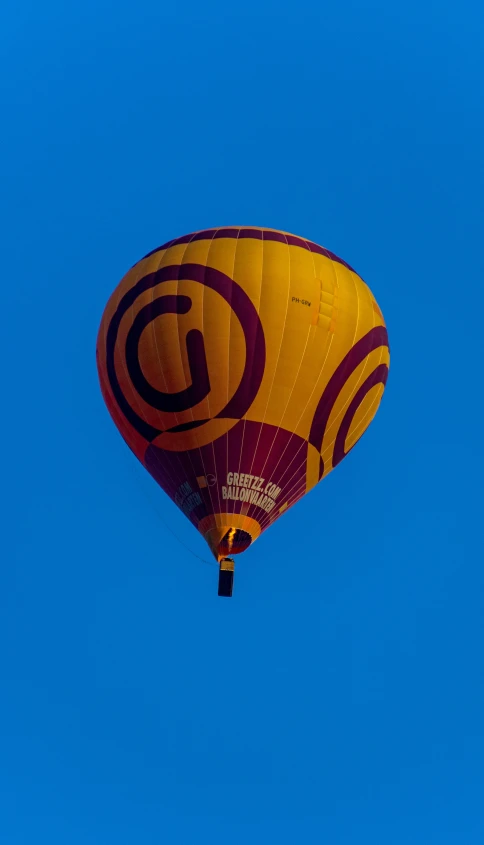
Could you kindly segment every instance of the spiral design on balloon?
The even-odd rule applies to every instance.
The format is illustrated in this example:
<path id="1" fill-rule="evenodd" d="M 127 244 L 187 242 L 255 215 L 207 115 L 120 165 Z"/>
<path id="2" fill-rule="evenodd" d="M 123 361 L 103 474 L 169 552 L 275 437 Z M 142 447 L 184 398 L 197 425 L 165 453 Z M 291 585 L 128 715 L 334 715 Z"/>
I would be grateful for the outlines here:
<path id="1" fill-rule="evenodd" d="M 216 417 L 236 420 L 242 418 L 258 393 L 265 369 L 265 342 L 263 328 L 255 306 L 240 285 L 221 271 L 203 265 L 186 263 L 164 267 L 141 278 L 122 298 L 109 324 L 106 340 L 106 369 L 111 390 L 118 406 L 129 423 L 146 441 L 151 442 L 164 432 L 148 422 L 136 412 L 124 394 L 116 373 L 115 356 L 120 326 L 124 316 L 140 295 L 164 282 L 182 279 L 198 282 L 222 296 L 238 318 L 245 336 L 246 356 L 244 371 L 236 391 Z M 187 352 L 192 381 L 189 387 L 174 394 L 163 393 L 149 384 L 142 371 L 139 360 L 139 344 L 142 333 L 149 324 L 163 314 L 186 314 L 191 308 L 191 297 L 179 295 L 161 295 L 143 307 L 135 318 L 128 333 L 124 353 L 127 368 L 132 386 L 143 400 L 152 408 L 169 412 L 188 410 L 203 400 L 210 392 L 210 381 L 202 332 L 192 329 L 186 336 Z M 179 431 L 203 425 L 209 420 L 197 420 L 167 429 L 167 431 Z"/>
<path id="2" fill-rule="evenodd" d="M 321 453 L 323 441 L 330 416 L 340 393 L 347 381 L 357 368 L 371 352 L 380 347 L 388 347 L 388 335 L 385 326 L 377 326 L 372 329 L 355 344 L 343 359 L 331 377 L 320 399 L 314 415 L 310 431 L 309 442 Z M 372 388 L 379 384 L 385 386 L 388 375 L 388 364 L 379 364 L 361 385 L 349 405 L 341 423 L 335 441 L 332 462 L 334 468 L 346 455 L 345 442 L 353 420 L 359 407 Z M 321 479 L 324 473 L 324 463 L 321 456 L 319 478 Z"/>

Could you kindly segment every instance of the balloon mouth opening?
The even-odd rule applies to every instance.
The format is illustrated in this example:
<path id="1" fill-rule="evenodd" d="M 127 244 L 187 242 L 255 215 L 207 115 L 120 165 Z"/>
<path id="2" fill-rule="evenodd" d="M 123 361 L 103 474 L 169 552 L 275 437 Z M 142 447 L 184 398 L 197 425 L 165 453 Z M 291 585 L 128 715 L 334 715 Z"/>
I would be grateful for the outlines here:
<path id="1" fill-rule="evenodd" d="M 218 556 L 227 556 L 233 554 L 237 554 L 242 552 L 250 546 L 252 539 L 251 535 L 247 532 L 238 528 L 229 528 L 219 542 L 217 549 Z"/>
<path id="2" fill-rule="evenodd" d="M 220 562 L 223 558 L 242 553 L 257 539 L 261 532 L 260 524 L 254 519 L 243 514 L 231 513 L 220 513 L 207 516 L 198 524 L 198 529 L 208 544 L 215 558 Z"/>

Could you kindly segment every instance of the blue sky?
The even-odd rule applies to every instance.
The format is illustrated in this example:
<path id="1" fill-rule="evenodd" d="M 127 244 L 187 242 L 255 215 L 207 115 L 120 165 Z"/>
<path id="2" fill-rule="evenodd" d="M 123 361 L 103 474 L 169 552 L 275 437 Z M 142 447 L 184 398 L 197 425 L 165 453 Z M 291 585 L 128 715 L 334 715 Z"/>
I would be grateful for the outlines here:
<path id="1" fill-rule="evenodd" d="M 3 274 L 3 565 L 0 570 L 0 840 L 4 845 L 155 845 L 263 843 L 267 845 L 480 845 L 484 840 L 484 730 L 482 492 L 483 108 L 482 6 L 477 3 L 260 3 L 183 5 L 148 2 L 22 3 L 4 0 L 0 29 Z M 353 264 L 372 287 L 387 320 L 393 357 L 387 390 L 374 424 L 344 463 L 257 542 L 239 563 L 233 601 L 216 598 L 216 569 L 191 557 L 167 530 L 167 522 L 199 556 L 209 559 L 202 540 L 137 465 L 113 426 L 98 390 L 94 351 L 97 328 L 107 298 L 128 267 L 157 244 L 198 228 L 228 224 L 280 227 L 323 244 Z"/>

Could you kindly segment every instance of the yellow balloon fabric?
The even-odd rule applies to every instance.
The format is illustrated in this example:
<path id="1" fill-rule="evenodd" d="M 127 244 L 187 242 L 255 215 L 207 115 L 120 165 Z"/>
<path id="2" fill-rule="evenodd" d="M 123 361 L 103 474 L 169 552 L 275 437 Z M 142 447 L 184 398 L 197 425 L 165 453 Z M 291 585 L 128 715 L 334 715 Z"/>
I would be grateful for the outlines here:
<path id="1" fill-rule="evenodd" d="M 185 236 L 154 250 L 128 272 L 107 304 L 99 332 L 97 351 L 99 377 L 106 404 L 124 439 L 156 480 L 204 536 L 217 559 L 243 551 L 282 514 L 332 470 L 358 441 L 377 411 L 386 382 L 389 363 L 388 339 L 383 316 L 369 288 L 349 265 L 324 248 L 296 236 L 273 230 L 244 227 L 213 229 Z"/>

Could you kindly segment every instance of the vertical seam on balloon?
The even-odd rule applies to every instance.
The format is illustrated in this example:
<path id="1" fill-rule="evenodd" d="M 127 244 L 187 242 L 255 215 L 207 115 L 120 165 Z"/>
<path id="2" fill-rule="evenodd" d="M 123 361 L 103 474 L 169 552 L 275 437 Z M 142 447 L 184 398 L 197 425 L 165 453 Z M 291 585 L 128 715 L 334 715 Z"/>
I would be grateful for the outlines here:
<path id="1" fill-rule="evenodd" d="M 205 284 L 202 284 L 202 336 L 205 337 L 204 328 L 204 312 L 205 290 Z M 212 514 L 215 514 L 214 502 L 212 496 L 211 487 L 207 483 L 207 487 L 205 488 L 208 492 Z M 206 477 L 206 472 L 205 463 L 203 459 L 202 447 L 197 445 L 204 476 Z M 208 256 L 209 249 L 207 252 L 207 259 L 204 265 L 203 276 L 205 280 L 207 270 Z M 213 242 L 215 231 L 212 234 L 211 242 Z M 196 432 L 194 436 L 197 436 Z M 213 448 L 213 442 L 212 444 L 212 450 Z M 193 409 L 192 414 L 193 416 Z"/>
<path id="2" fill-rule="evenodd" d="M 298 483 L 300 482 L 297 480 L 290 486 L 292 479 L 296 476 L 298 476 L 301 471 L 307 465 L 307 451 L 305 451 L 303 459 L 293 472 L 287 481 L 283 484 L 284 492 L 284 499 L 289 500 L 291 497 L 291 492 Z M 303 440 L 295 456 L 294 460 L 300 450 L 307 446 L 307 441 Z M 282 454 L 281 457 L 277 465 L 278 466 L 283 456 Z M 267 518 L 270 523 L 270 513 Z M 305 494 L 305 489 L 301 494 L 301 496 Z M 284 477 L 284 472 L 282 477 Z"/>
<path id="3" fill-rule="evenodd" d="M 181 269 L 188 249 L 196 233 L 194 233 L 184 247 L 178 265 L 176 284 L 176 294 L 178 297 Z M 181 469 L 181 477 L 186 479 L 186 471 L 178 451 L 172 452 L 170 450 L 170 454 L 176 454 L 179 465 Z M 197 474 L 191 458 L 190 451 L 192 451 L 188 449 L 184 451 L 187 455 L 192 471 L 194 477 L 196 478 Z M 177 331 L 180 351 L 181 349 L 181 344 L 179 320 L 177 320 Z M 193 421 L 193 410 L 190 409 L 192 416 Z"/>
<path id="4" fill-rule="evenodd" d="M 122 356 L 123 366 L 129 384 L 137 405 L 140 410 L 140 417 L 145 420 L 145 415 L 143 411 L 143 405 L 139 401 L 138 395 L 131 381 L 125 362 L 125 356 L 124 352 Z M 134 305 L 138 298 L 136 298 L 131 304 L 127 313 L 129 313 L 131 326 L 133 323 L 135 318 L 134 311 Z M 159 257 L 158 266 L 155 272 L 156 273 L 159 267 L 164 254 L 164 253 Z M 119 329 L 122 325 L 119 324 L 117 337 L 116 340 L 116 347 L 117 345 L 117 339 L 119 335 Z M 153 301 L 154 289 L 155 285 L 152 288 L 152 303 Z M 160 416 L 160 412 L 157 410 L 158 416 Z"/>
<path id="5" fill-rule="evenodd" d="M 325 358 L 313 388 L 295 426 L 296 432 L 312 400 L 315 391 L 319 382 L 328 358 L 334 335 L 327 330 L 328 340 Z M 275 473 L 292 439 L 295 435 L 295 432 L 293 432 L 278 462 L 273 471 Z M 314 335 L 314 339 L 317 340 L 319 328 L 316 327 L 317 330 Z M 313 258 L 313 265 L 316 272 L 316 270 Z M 307 462 L 306 456 L 303 462 Z M 327 259 L 333 264 L 330 258 Z M 310 327 L 309 334 L 311 331 L 312 325 Z"/>
<path id="6" fill-rule="evenodd" d="M 178 264 L 177 274 L 176 281 L 176 296 L 178 299 L 179 293 L 179 288 L 180 280 L 181 268 L 184 262 L 185 256 L 191 242 L 191 239 L 184 247 L 180 260 Z M 178 341 L 178 345 L 180 352 L 180 358 L 181 356 L 181 347 L 180 324 L 180 320 L 178 316 L 176 321 Z M 176 411 L 175 414 L 175 418 L 178 426 L 178 419 Z M 190 407 L 190 412 L 192 416 L 192 422 L 193 420 L 193 411 Z M 182 359 L 182 368 L 184 372 L 183 360 Z M 158 346 L 157 349 L 158 352 Z M 161 367 L 161 361 L 160 364 Z"/>
<path id="7" fill-rule="evenodd" d="M 176 292 L 178 296 L 181 267 L 192 239 L 184 245 L 184 247 L 178 267 L 176 282 Z M 178 451 L 164 450 L 169 452 L 170 456 L 175 455 L 179 465 L 181 478 L 186 478 L 186 469 L 182 461 Z M 197 473 L 193 464 L 190 452 L 192 451 L 188 448 L 185 452 L 191 467 L 193 477 L 197 478 Z M 179 323 L 177 320 L 177 332 L 179 340 L 179 347 L 181 347 L 179 327 Z M 176 484 L 180 479 L 175 476 L 174 483 L 175 488 L 180 485 Z M 167 462 L 163 461 L 163 469 L 166 470 L 167 466 Z M 201 459 L 203 468 L 204 468 L 203 459 Z M 193 410 L 191 408 L 192 417 L 193 419 Z M 160 258 L 159 267 L 161 264 L 161 260 Z M 212 499 L 209 491 L 210 500 Z M 159 456 L 156 457 L 159 461 Z"/>
<path id="8" fill-rule="evenodd" d="M 184 263 L 186 254 L 192 242 L 194 234 L 191 239 L 185 246 L 183 250 L 181 258 L 178 264 L 178 267 L 176 283 L 176 295 L 178 299 L 179 293 L 179 287 L 180 281 L 181 269 Z M 181 348 L 180 321 L 179 316 L 176 320 L 178 340 L 178 345 L 180 352 L 180 358 L 181 356 Z M 192 423 L 194 420 L 193 407 L 188 409 L 192 417 Z M 186 381 L 185 373 L 185 369 L 183 366 L 183 359 L 182 362 L 182 368 L 184 373 L 185 381 Z"/>
<path id="9" fill-rule="evenodd" d="M 289 477 L 283 485 L 282 484 L 282 478 L 284 478 L 285 472 L 281 475 L 281 484 L 284 488 L 285 491 L 291 483 L 292 479 L 299 474 L 301 470 L 304 466 L 307 459 L 305 454 L 303 460 L 298 466 L 297 466 Z M 307 444 L 306 440 L 301 440 L 300 445 L 291 463 L 295 460 L 299 451 L 303 450 Z M 288 492 L 292 489 L 290 486 Z"/>
<path id="10" fill-rule="evenodd" d="M 262 230 L 261 239 L 261 255 L 262 253 L 261 261 L 260 284 L 258 309 L 259 307 L 259 318 L 262 301 L 262 289 L 264 281 L 264 248 L 265 244 L 264 237 L 264 231 Z M 247 411 L 244 417 L 244 429 L 242 433 L 242 441 L 240 449 L 239 468 L 241 463 L 244 443 L 246 422 L 247 420 Z M 259 433 L 259 438 L 253 453 L 250 468 L 250 473 L 251 475 L 258 446 L 263 423 L 261 423 L 261 427 Z M 256 519 L 252 515 L 255 511 L 255 506 L 250 503 L 247 509 L 246 517 L 250 514 L 252 519 Z"/>
<path id="11" fill-rule="evenodd" d="M 242 429 L 240 450 L 238 464 L 238 473 L 240 474 L 241 463 L 243 451 L 245 433 L 246 423 L 246 417 L 244 414 Z M 232 276 L 234 280 L 236 263 L 236 254 L 239 243 L 239 238 L 241 230 L 240 226 L 237 231 L 237 241 L 234 256 L 234 262 Z M 229 471 L 229 439 L 227 435 L 227 474 Z M 245 347 L 246 362 L 248 357 L 247 338 L 245 338 Z M 230 513 L 235 514 L 235 501 L 233 501 Z M 230 348 L 230 340 L 229 342 L 229 350 Z M 230 379 L 230 375 L 228 375 L 228 379 Z"/>
<path id="12" fill-rule="evenodd" d="M 285 332 L 287 321 L 287 316 L 289 312 L 289 307 L 291 284 L 291 248 L 286 239 L 286 242 L 288 246 L 289 270 L 288 280 L 288 295 L 286 307 L 286 315 L 285 315 L 283 332 L 277 360 L 276 367 L 270 393 L 267 407 L 269 406 L 272 389 L 275 381 L 280 360 L 280 356 L 284 339 Z M 279 432 L 282 428 L 281 424 L 288 406 L 295 384 L 294 383 L 290 396 L 282 415 L 280 423 L 275 427 L 276 429 L 271 446 L 269 447 L 264 465 L 261 471 L 261 476 L 266 466 L 277 438 Z M 310 331 L 306 340 L 305 349 L 306 349 Z M 275 467 L 271 474 L 274 475 Z M 276 466 L 280 464 L 280 458 Z M 287 447 L 287 443 L 284 451 L 285 452 Z"/>
<path id="13" fill-rule="evenodd" d="M 329 441 L 325 449 L 323 449 L 324 440 L 325 440 L 329 432 L 341 415 L 339 413 L 334 419 L 332 424 L 329 426 L 329 420 L 323 436 L 323 441 L 321 445 L 320 453 L 324 464 L 326 452 L 332 456 L 333 447 L 335 440 Z M 351 279 L 355 288 L 357 305 L 357 311 L 355 327 L 351 344 L 350 349 L 355 345 L 355 342 L 358 335 L 358 326 L 360 319 L 360 303 L 358 286 L 351 272 Z M 346 408 L 348 403 L 345 403 L 342 414 Z M 337 279 L 337 274 L 335 269 L 335 274 Z M 331 460 L 331 469 L 333 468 Z M 346 384 L 346 380 L 345 378 L 344 384 Z"/>
<path id="14" fill-rule="evenodd" d="M 288 281 L 287 290 L 286 313 L 284 318 L 279 348 L 272 380 L 265 409 L 260 426 L 259 434 L 252 458 L 251 467 L 251 475 L 255 457 L 257 453 L 261 435 L 265 422 L 277 373 L 279 364 L 281 351 L 284 339 L 285 329 L 287 318 L 289 304 L 290 288 L 290 247 L 284 234 L 287 251 L 288 263 Z M 262 285 L 263 273 L 261 279 L 261 302 L 262 300 Z M 271 449 L 269 449 L 266 461 L 270 454 Z M 272 445 L 274 445 L 274 440 Z"/>
<path id="15" fill-rule="evenodd" d="M 383 390 L 379 397 L 377 395 L 371 403 L 367 411 L 358 425 L 354 430 L 354 434 L 364 426 L 360 434 L 355 440 L 353 445 L 357 445 L 356 444 L 368 428 L 371 421 L 375 415 L 376 411 L 371 416 L 369 424 L 364 425 L 365 421 L 371 413 L 372 410 L 375 404 L 379 403 L 383 394 Z M 380 349 L 380 354 L 378 363 L 375 368 L 378 368 L 382 363 L 382 359 L 388 347 L 382 346 Z M 373 386 L 382 388 L 381 383 Z"/>
<path id="16" fill-rule="evenodd" d="M 286 491 L 287 486 L 295 476 L 299 474 L 301 470 L 307 463 L 307 452 L 306 452 L 303 459 L 299 465 L 294 471 L 284 486 L 285 493 L 284 498 L 289 497 L 290 499 L 291 491 L 298 482 L 296 482 Z M 302 441 L 300 449 L 298 451 L 308 444 L 306 440 Z M 281 461 L 283 456 L 281 455 Z M 280 460 L 278 464 L 279 466 Z"/>
<path id="17" fill-rule="evenodd" d="M 308 330 L 308 333 L 305 345 L 294 383 L 282 415 L 280 424 L 277 427 L 272 446 L 274 445 L 278 432 L 283 428 L 282 423 L 295 389 L 302 366 L 308 345 L 312 327 L 310 323 Z M 279 459 L 272 472 L 275 473 L 285 453 L 295 434 L 295 432 L 291 432 L 289 439 Z M 304 241 L 312 261 L 315 278 L 317 278 L 316 273 L 315 258 L 306 241 Z M 291 262 L 289 265 L 289 296 L 290 296 L 291 273 L 290 272 Z M 305 408 L 299 419 L 298 424 L 303 417 L 309 403 L 309 399 Z M 270 454 L 270 449 L 263 468 L 264 470 L 267 463 L 267 459 Z M 289 303 L 289 297 L 288 298 L 288 305 Z"/>
<path id="18" fill-rule="evenodd" d="M 259 318 L 262 300 L 264 273 L 264 256 L 265 248 L 264 231 L 260 226 L 256 229 L 261 232 L 260 242 L 261 246 L 260 261 L 260 289 L 258 305 Z M 247 520 L 254 519 L 255 506 L 248 501 L 244 517 L 245 521 L 244 524 L 250 535 L 250 524 Z M 249 408 L 244 416 L 243 430 L 242 433 L 239 460 L 239 474 L 242 461 L 243 451 L 245 443 L 245 437 L 247 421 L 247 413 Z M 257 448 L 257 446 L 251 458 L 251 472 Z M 260 519 L 255 520 L 260 524 Z M 233 506 L 235 511 L 235 501 Z"/>
<path id="19" fill-rule="evenodd" d="M 299 482 L 295 481 L 289 488 L 285 487 L 285 491 L 284 498 L 287 505 L 284 511 L 285 514 L 287 511 L 293 504 L 304 496 L 306 492 L 305 487 L 299 492 L 298 487 Z M 260 519 L 261 531 L 265 530 L 278 519 L 280 514 L 275 516 L 275 518 L 271 518 L 272 513 Z M 300 472 L 301 466 L 304 466 L 305 460 L 302 465 L 294 472 L 288 483 L 289 484 L 296 474 Z"/>
<path id="20" fill-rule="evenodd" d="M 283 421 L 296 386 L 297 381 L 308 345 L 309 339 L 311 332 L 311 325 L 309 329 L 300 363 L 296 374 L 294 383 L 290 393 L 283 412 L 281 416 L 281 421 L 279 425 L 277 425 L 272 444 L 267 455 L 266 460 L 260 474 L 263 473 L 269 457 L 280 430 L 284 430 L 282 423 Z M 273 475 L 275 472 L 283 456 L 286 451 L 291 440 L 295 436 L 295 432 L 291 432 L 290 437 L 276 465 L 273 470 Z"/>
<path id="21" fill-rule="evenodd" d="M 277 426 L 272 445 L 273 447 L 279 431 L 283 428 L 282 424 L 297 383 L 298 377 L 299 376 L 311 333 L 311 325 L 309 325 L 308 332 L 303 352 L 293 385 L 281 417 L 280 424 Z M 288 304 L 289 306 L 289 301 L 291 286 L 291 258 L 290 245 L 289 247 L 289 285 Z M 279 465 L 281 459 L 286 450 L 288 445 L 292 438 L 293 434 L 292 432 L 289 440 L 273 472 L 274 473 Z M 307 246 L 313 265 L 313 271 L 315 271 L 315 267 L 314 258 L 309 250 Z M 269 450 L 262 472 L 264 471 L 271 450 Z M 287 307 L 286 320 L 287 322 L 287 318 L 288 309 Z"/>
<path id="22" fill-rule="evenodd" d="M 232 297 L 233 289 L 231 288 L 230 296 L 229 311 L 228 343 L 227 366 L 227 395 L 226 402 L 228 403 L 229 399 L 230 383 L 230 355 L 231 335 L 232 313 Z M 229 436 L 230 430 L 225 433 L 226 443 L 226 474 L 229 470 Z M 231 278 L 233 282 L 234 278 L 236 260 L 236 255 L 238 243 L 238 235 L 241 229 L 238 229 L 234 254 L 233 264 Z M 231 513 L 228 504 L 225 508 L 225 512 Z"/>
<path id="23" fill-rule="evenodd" d="M 239 478 L 240 474 L 245 443 L 245 437 L 247 425 L 247 409 L 243 419 L 239 450 L 238 467 Z M 249 510 L 249 506 L 245 509 L 245 503 L 242 503 L 240 511 L 243 517 L 242 530 L 250 527 L 247 522 L 247 518 Z M 246 366 L 249 356 L 248 340 L 245 337 L 245 359 L 244 366 Z M 232 512 L 235 513 L 235 499 L 232 503 Z M 237 239 L 239 245 L 241 229 L 239 229 Z M 261 275 L 261 285 L 262 283 L 262 273 Z M 234 266 L 234 273 L 235 271 L 235 264 Z"/>
<path id="24" fill-rule="evenodd" d="M 360 319 L 360 304 L 359 287 L 356 282 L 352 274 L 351 278 L 355 288 L 357 299 L 357 311 L 356 324 L 353 339 L 351 345 L 351 349 L 355 344 L 355 342 L 358 335 L 358 327 Z"/>
<path id="25" fill-rule="evenodd" d="M 334 418 L 330 426 L 328 419 L 328 425 L 324 435 L 324 439 L 345 412 L 351 401 L 351 396 L 350 398 Z M 358 335 L 358 324 L 360 320 L 360 305 L 359 288 L 351 273 L 351 277 L 354 283 L 357 296 L 358 308 L 357 321 L 351 348 L 355 345 L 355 342 Z M 370 352 L 364 359 L 364 364 L 354 390 L 353 394 L 361 383 L 367 370 L 371 354 Z M 324 455 L 332 449 L 336 439 L 336 435 L 333 440 L 329 442 L 323 454 L 323 444 L 321 444 L 321 453 L 324 462 Z M 372 330 L 375 326 L 375 319 L 376 315 L 372 306 Z"/>
<path id="26" fill-rule="evenodd" d="M 215 229 L 209 244 L 204 271 L 204 277 L 207 271 L 207 266 L 209 266 L 209 261 L 210 251 L 213 246 L 214 239 L 216 234 L 219 229 Z M 205 299 L 205 285 L 203 285 L 202 292 L 202 334 L 205 339 L 204 311 Z M 213 438 L 210 443 L 212 451 L 214 468 L 216 473 L 216 461 L 214 443 Z M 214 485 L 217 493 L 218 505 L 218 512 L 221 513 L 221 507 L 219 485 Z M 210 391 L 207 398 L 208 406 L 208 416 L 210 420 Z M 201 448 L 199 446 L 203 469 L 205 477 L 206 475 L 205 467 L 202 456 Z M 209 493 L 212 506 L 212 511 L 214 511 L 211 493 Z M 207 489 L 211 489 L 209 485 L 207 485 Z"/>
<path id="27" fill-rule="evenodd" d="M 240 476 L 241 465 L 244 446 L 247 421 L 247 411 L 242 421 L 242 427 L 241 440 L 238 464 L 238 472 Z M 261 238 L 262 250 L 261 273 L 261 292 L 259 302 L 259 309 L 260 307 L 260 302 L 262 294 L 263 266 L 263 256 L 264 252 L 263 241 Z M 237 247 L 240 240 L 240 233 L 243 227 L 238 228 L 237 241 Z M 246 348 L 245 352 L 247 361 L 249 353 L 247 346 L 247 338 L 245 338 L 245 342 Z M 250 504 L 249 503 L 247 509 L 244 515 L 244 520 L 248 515 L 250 508 Z M 233 501 L 231 513 L 235 513 L 235 501 Z M 234 274 L 235 272 L 235 255 L 234 257 Z M 227 472 L 228 470 L 228 457 L 227 459 Z"/>
<path id="28" fill-rule="evenodd" d="M 178 296 L 178 290 L 180 278 L 180 269 L 183 263 L 184 258 L 191 242 L 190 240 L 184 247 L 178 266 L 176 282 L 176 293 Z M 171 463 L 171 456 L 175 455 L 180 468 L 181 479 L 186 478 L 186 469 L 181 459 L 179 452 L 172 452 L 168 450 L 163 450 L 164 452 L 169 451 Z M 187 456 L 192 470 L 193 476 L 196 477 L 196 472 L 188 450 Z M 157 459 L 162 465 L 165 471 L 168 465 L 166 460 L 162 462 L 158 453 L 157 454 Z M 179 486 L 178 481 L 180 480 L 180 476 L 177 478 L 175 473 L 174 486 L 176 490 Z M 177 332 L 180 346 L 179 322 L 177 319 Z M 158 264 L 158 270 L 160 269 L 162 257 Z M 176 472 L 174 466 L 172 472 Z M 175 420 L 177 416 L 175 412 Z M 156 344 L 157 351 L 158 353 L 158 348 Z M 160 369 L 161 367 L 161 359 L 160 362 Z"/>
<path id="29" fill-rule="evenodd" d="M 153 322 L 151 326 L 152 335 L 153 339 L 159 366 L 159 370 L 162 375 L 166 392 L 168 392 L 166 379 L 163 372 L 162 364 L 158 346 L 154 322 Z M 156 285 L 152 285 L 151 305 L 153 306 L 155 294 Z M 160 256 L 157 268 L 157 272 L 160 269 L 163 256 Z M 161 424 L 161 412 L 158 411 L 160 422 L 160 427 L 162 431 L 166 427 Z M 174 411 L 176 423 L 178 426 L 178 415 Z M 176 294 L 178 294 L 178 278 L 177 280 Z M 177 321 L 177 328 L 178 326 L 178 319 Z M 134 319 L 134 312 L 133 317 Z"/>

